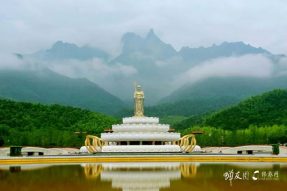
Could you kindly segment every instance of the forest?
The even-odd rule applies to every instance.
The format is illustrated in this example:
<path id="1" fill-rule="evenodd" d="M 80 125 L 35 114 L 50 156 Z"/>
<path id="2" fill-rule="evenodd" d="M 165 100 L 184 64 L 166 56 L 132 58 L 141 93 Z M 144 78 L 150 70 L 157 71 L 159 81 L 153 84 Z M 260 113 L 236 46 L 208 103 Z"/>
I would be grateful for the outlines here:
<path id="1" fill-rule="evenodd" d="M 9 100 L 1 100 L 0 102 L 0 146 L 18 145 L 27 146 L 43 146 L 47 147 L 62 146 L 74 146 L 78 147 L 83 145 L 86 133 L 87 134 L 99 135 L 105 128 L 110 128 L 112 124 L 117 123 L 118 119 L 98 113 L 89 111 L 88 110 L 65 106 L 55 105 L 45 105 L 32 103 L 16 102 Z"/>
<path id="2" fill-rule="evenodd" d="M 181 134 L 187 134 L 195 130 L 199 130 L 204 133 L 196 136 L 197 143 L 201 146 L 235 146 L 255 144 L 255 145 L 262 144 L 287 144 L 287 126 L 283 125 L 261 126 L 252 126 L 252 125 L 245 129 L 231 130 L 225 130 L 221 128 L 218 128 L 206 126 L 197 126 L 190 128 L 185 129 Z"/>
<path id="3" fill-rule="evenodd" d="M 193 116 L 174 125 L 177 131 L 187 134 L 195 130 L 200 130 L 205 133 L 196 137 L 200 145 L 205 146 L 230 146 L 250 144 L 260 144 L 287 143 L 287 91 L 285 90 L 277 89 L 258 96 L 255 96 L 243 101 L 238 104 L 213 113 L 195 116 Z"/>
<path id="4" fill-rule="evenodd" d="M 165 116 L 161 117 L 161 123 L 167 123 L 178 132 L 182 134 L 188 134 L 195 130 L 199 130 L 204 133 L 197 136 L 198 144 L 202 146 L 231 146 L 251 144 L 262 144 L 287 143 L 287 90 L 277 89 L 272 91 L 256 96 L 247 99 L 235 105 L 216 111 L 187 117 L 182 115 L 174 116 Z M 73 107 L 57 105 L 45 105 L 37 103 L 33 103 L 17 102 L 0 98 L 0 146 L 6 146 L 17 145 L 26 146 L 59 147 L 81 147 L 87 134 L 98 135 L 105 129 L 111 128 L 112 124 L 120 123 L 120 118 L 109 116 L 99 113 L 83 109 Z M 157 117 L 157 112 L 153 114 Z"/>

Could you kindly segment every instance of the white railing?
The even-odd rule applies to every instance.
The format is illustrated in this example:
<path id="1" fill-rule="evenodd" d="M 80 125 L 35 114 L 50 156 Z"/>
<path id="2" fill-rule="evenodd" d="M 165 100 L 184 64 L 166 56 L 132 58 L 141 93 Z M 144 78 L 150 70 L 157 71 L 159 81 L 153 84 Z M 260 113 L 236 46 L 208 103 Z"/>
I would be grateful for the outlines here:
<path id="1" fill-rule="evenodd" d="M 178 141 L 180 138 L 180 134 L 178 133 L 159 132 L 115 132 L 113 133 L 102 133 L 101 135 L 101 139 L 104 141 L 111 141 L 109 142 L 118 141 Z"/>

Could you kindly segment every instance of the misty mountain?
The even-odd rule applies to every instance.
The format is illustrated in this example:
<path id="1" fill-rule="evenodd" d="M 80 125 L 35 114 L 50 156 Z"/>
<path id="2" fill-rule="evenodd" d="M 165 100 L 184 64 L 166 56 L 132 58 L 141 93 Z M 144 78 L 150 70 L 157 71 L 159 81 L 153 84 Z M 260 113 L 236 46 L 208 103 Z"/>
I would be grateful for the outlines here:
<path id="1" fill-rule="evenodd" d="M 219 77 L 206 79 L 199 82 L 195 84 L 186 85 L 175 91 L 170 95 L 166 97 L 161 100 L 162 103 L 174 102 L 182 100 L 189 100 L 195 98 L 205 98 L 209 99 L 209 98 L 232 97 L 237 99 L 241 99 L 267 91 L 278 88 L 287 88 L 287 76 L 280 76 L 282 77 L 264 78 L 257 78 L 225 77 Z"/>
<path id="2" fill-rule="evenodd" d="M 176 58 L 178 53 L 171 45 L 164 42 L 156 35 L 152 29 L 151 29 L 145 37 L 142 37 L 134 33 L 129 32 L 123 35 L 121 40 L 122 46 L 122 50 L 120 54 L 112 60 L 109 64 L 111 65 L 120 64 L 133 67 L 137 70 L 136 74 L 130 77 L 125 77 L 120 80 L 121 85 L 116 87 L 114 88 L 116 89 L 108 88 L 118 93 L 123 99 L 128 100 L 129 96 L 125 93 L 129 92 L 130 87 L 125 88 L 125 84 L 131 84 L 135 81 L 140 83 L 144 87 L 145 93 L 150 96 L 146 96 L 150 99 L 146 102 L 149 104 L 155 104 L 160 98 L 168 93 L 170 88 L 168 82 L 173 77 L 172 72 L 174 69 L 170 70 L 170 67 L 161 67 L 161 63 L 164 65 L 172 60 L 177 61 Z M 117 90 L 118 87 L 122 87 L 121 88 Z M 122 91 L 124 87 L 125 91 Z"/>
<path id="3" fill-rule="evenodd" d="M 162 117 L 171 116 L 195 116 L 204 114 L 216 111 L 223 108 L 236 104 L 245 99 L 252 96 L 268 91 L 278 88 L 287 88 L 287 77 L 281 76 L 282 77 L 270 78 L 248 78 L 230 77 L 212 78 L 204 80 L 194 84 L 186 85 L 175 91 L 170 95 L 162 99 L 157 105 L 153 106 L 146 107 L 145 110 L 146 115 L 151 116 L 158 116 Z M 124 116 L 133 112 L 129 110 L 127 111 L 122 111 L 118 116 Z"/>
<path id="4" fill-rule="evenodd" d="M 30 55 L 24 55 L 31 58 L 38 59 L 46 61 L 53 60 L 63 60 L 67 59 L 84 60 L 88 60 L 96 58 L 106 60 L 109 58 L 109 54 L 102 50 L 101 49 L 88 46 L 84 46 L 80 47 L 75 44 L 66 42 L 58 41 L 53 44 L 51 48 L 44 50 L 38 51 Z"/>
<path id="5" fill-rule="evenodd" d="M 156 35 L 152 29 L 151 29 L 145 37 L 141 37 L 134 33 L 127 33 L 123 35 L 122 40 L 122 49 L 121 54 L 112 61 L 112 63 L 118 62 L 129 65 L 130 64 L 140 68 L 140 67 L 145 68 L 145 66 L 153 66 L 152 70 L 160 70 L 165 69 L 158 66 L 167 66 L 173 64 L 169 62 L 178 62 L 177 64 L 175 63 L 177 68 L 182 68 L 178 71 L 182 71 L 191 66 L 208 60 L 224 57 L 239 56 L 251 54 L 261 54 L 272 57 L 273 56 L 277 56 L 260 47 L 258 48 L 245 43 L 241 41 L 235 42 L 224 42 L 218 45 L 214 44 L 209 47 L 201 47 L 191 48 L 186 46 L 181 48 L 180 51 L 176 51 L 171 45 L 164 42 Z"/>
<path id="6" fill-rule="evenodd" d="M 120 53 L 113 58 L 99 48 L 95 48 L 87 46 L 78 46 L 74 44 L 58 41 L 50 48 L 28 55 L 17 54 L 18 59 L 30 62 L 30 60 L 24 58 L 32 58 L 33 62 L 39 65 L 43 65 L 54 72 L 74 78 L 86 78 L 98 84 L 109 92 L 127 102 L 131 103 L 133 90 L 132 86 L 135 81 L 141 84 L 145 92 L 147 105 L 155 105 L 162 99 L 161 103 L 167 102 L 163 100 L 178 101 L 182 101 L 186 100 L 185 93 L 181 94 L 184 89 L 187 91 L 196 91 L 198 86 L 206 86 L 211 89 L 213 86 L 202 82 L 212 78 L 216 79 L 218 76 L 220 81 L 220 77 L 226 77 L 227 81 L 231 78 L 235 77 L 244 84 L 246 79 L 258 77 L 263 81 L 278 76 L 275 72 L 285 75 L 287 70 L 286 64 L 281 62 L 287 57 L 283 55 L 275 55 L 268 51 L 260 47 L 255 47 L 240 41 L 236 42 L 226 42 L 208 47 L 183 47 L 178 51 L 174 49 L 172 45 L 161 40 L 152 29 L 144 36 L 140 36 L 135 33 L 129 32 L 123 35 L 121 41 L 122 49 Z M 252 95 L 256 84 L 251 83 L 247 89 L 251 91 L 245 95 Z M 219 88 L 221 93 L 220 86 L 214 84 L 214 88 Z M 178 97 L 175 99 L 165 98 L 166 96 L 171 97 Z M 237 96 L 235 100 L 242 99 Z M 200 97 L 195 97 L 195 99 L 203 99 Z M 234 96 L 230 98 L 234 101 Z M 201 96 L 200 93 L 195 96 Z M 238 83 L 231 80 L 230 82 Z"/>
<path id="7" fill-rule="evenodd" d="M 212 59 L 221 57 L 240 56 L 248 54 L 256 54 L 273 55 L 270 52 L 260 47 L 258 48 L 252 46 L 241 41 L 235 42 L 224 42 L 218 45 L 214 44 L 209 47 L 203 47 L 191 48 L 186 46 L 181 48 L 180 51 L 176 51 L 171 45 L 164 42 L 154 33 L 152 28 L 145 37 L 140 37 L 139 35 L 130 32 L 123 35 L 122 40 L 122 45 L 123 43 L 121 54 L 111 62 L 120 62 L 124 64 L 132 64 L 138 66 L 151 64 L 147 61 L 153 62 L 158 61 L 167 61 L 172 58 L 177 57 L 178 59 L 181 58 L 183 63 L 189 65 L 192 63 L 197 63 Z M 141 60 L 137 60 L 144 63 L 141 64 L 137 62 L 132 62 L 139 58 Z M 142 58 L 146 59 L 147 63 L 142 61 Z"/>
<path id="8" fill-rule="evenodd" d="M 240 101 L 252 96 L 268 91 L 278 88 L 287 88 L 287 76 L 280 76 L 282 77 L 266 78 L 251 78 L 229 77 L 219 77 L 206 79 L 194 84 L 186 85 L 175 91 L 170 95 L 162 99 L 158 105 L 146 108 L 147 113 L 155 114 L 161 116 L 166 116 L 179 115 L 190 116 L 203 114 L 212 112 L 225 107 L 239 103 Z"/>
<path id="9" fill-rule="evenodd" d="M 274 55 L 268 51 L 260 47 L 258 48 L 242 42 L 224 42 L 218 45 L 213 45 L 209 47 L 200 47 L 196 48 L 184 47 L 179 51 L 177 51 L 169 44 L 164 42 L 155 34 L 153 30 L 150 30 L 146 36 L 142 37 L 134 33 L 127 33 L 122 36 L 122 51 L 120 55 L 111 61 L 111 64 L 119 63 L 121 64 L 135 67 L 138 72 L 136 75 L 132 76 L 134 80 L 140 82 L 143 86 L 147 95 L 154 101 L 152 104 L 156 103 L 156 102 L 181 86 L 182 85 L 176 85 L 176 81 L 182 77 L 186 72 L 196 66 L 200 66 L 206 62 L 213 61 L 217 59 L 232 58 L 236 58 L 241 59 L 242 56 L 249 55 L 258 55 L 273 63 L 277 62 L 280 57 L 279 55 Z M 124 92 L 117 91 L 120 92 L 120 97 L 125 97 Z M 123 83 L 128 83 L 130 79 L 125 79 Z M 182 84 L 188 84 L 188 80 Z M 253 60 L 249 62 L 254 62 Z"/>
<path id="10" fill-rule="evenodd" d="M 169 44 L 165 43 L 156 35 L 152 29 L 151 29 L 145 37 L 140 37 L 139 35 L 130 32 L 123 35 L 122 40 L 123 47 L 121 53 L 118 57 L 113 60 L 113 62 L 121 62 L 126 64 L 130 64 L 132 60 L 141 56 L 145 57 L 148 61 L 148 59 L 153 60 L 165 60 L 177 55 L 177 51 Z M 133 64 L 137 64 L 139 63 L 135 63 Z"/>
<path id="11" fill-rule="evenodd" d="M 49 70 L 38 71 L 6 70 L 0 70 L 0 97 L 20 101 L 38 102 L 48 104 L 59 104 L 79 107 L 109 114 L 113 114 L 124 108 L 124 105 L 122 101 L 97 85 L 85 79 L 73 79 L 60 75 Z"/>
<path id="12" fill-rule="evenodd" d="M 248 54 L 262 54 L 271 56 L 272 54 L 268 51 L 260 47 L 258 48 L 252 46 L 243 42 L 239 41 L 240 42 L 223 42 L 223 43 L 219 45 L 215 45 L 215 44 L 209 47 L 201 47 L 197 48 L 183 47 L 179 52 L 179 53 L 184 60 L 184 61 L 188 62 L 197 63 L 216 58 L 221 57 L 240 56 Z"/>

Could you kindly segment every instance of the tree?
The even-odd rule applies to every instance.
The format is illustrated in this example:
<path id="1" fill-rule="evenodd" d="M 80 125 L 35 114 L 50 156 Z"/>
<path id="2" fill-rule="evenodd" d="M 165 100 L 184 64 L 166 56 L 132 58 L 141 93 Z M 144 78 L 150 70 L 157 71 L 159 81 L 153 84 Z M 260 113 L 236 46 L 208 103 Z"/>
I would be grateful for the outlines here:
<path id="1" fill-rule="evenodd" d="M 2 137 L 0 137 L 0 147 L 4 145 L 5 143 L 4 138 Z"/>

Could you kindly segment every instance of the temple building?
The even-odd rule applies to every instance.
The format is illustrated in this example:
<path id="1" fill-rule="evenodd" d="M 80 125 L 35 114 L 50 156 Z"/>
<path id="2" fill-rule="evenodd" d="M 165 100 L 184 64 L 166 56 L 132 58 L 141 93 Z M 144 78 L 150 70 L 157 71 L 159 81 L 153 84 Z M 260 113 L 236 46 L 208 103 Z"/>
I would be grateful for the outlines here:
<path id="1" fill-rule="evenodd" d="M 104 152 L 189 152 L 193 151 L 196 143 L 194 135 L 192 134 L 181 137 L 180 133 L 172 132 L 168 124 L 159 124 L 159 118 L 155 117 L 150 117 L 144 116 L 144 93 L 140 85 L 136 85 L 134 95 L 134 116 L 130 117 L 126 117 L 122 119 L 122 124 L 118 124 L 112 125 L 112 129 L 107 130 L 103 133 L 101 133 L 101 138 L 95 136 L 89 135 L 86 138 L 85 144 L 86 148 L 89 153 Z"/>

